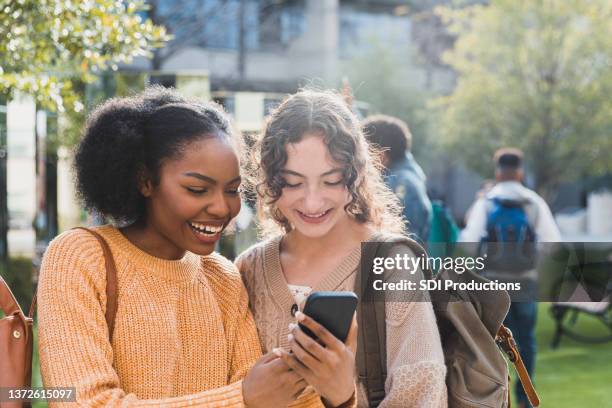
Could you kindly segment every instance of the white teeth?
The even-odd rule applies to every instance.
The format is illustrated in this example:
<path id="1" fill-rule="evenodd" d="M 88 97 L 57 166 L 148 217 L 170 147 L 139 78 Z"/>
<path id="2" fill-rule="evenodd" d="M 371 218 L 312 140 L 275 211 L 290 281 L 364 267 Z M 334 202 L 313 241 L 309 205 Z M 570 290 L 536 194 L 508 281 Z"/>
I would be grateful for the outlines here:
<path id="1" fill-rule="evenodd" d="M 305 216 L 311 218 L 317 218 L 322 216 L 328 211 L 326 211 L 316 214 L 311 214 L 301 213 Z"/>
<path id="2" fill-rule="evenodd" d="M 199 232 L 205 233 L 208 234 L 215 234 L 221 231 L 222 230 L 222 226 L 214 226 L 198 223 L 196 223 L 190 222 L 190 225 Z"/>

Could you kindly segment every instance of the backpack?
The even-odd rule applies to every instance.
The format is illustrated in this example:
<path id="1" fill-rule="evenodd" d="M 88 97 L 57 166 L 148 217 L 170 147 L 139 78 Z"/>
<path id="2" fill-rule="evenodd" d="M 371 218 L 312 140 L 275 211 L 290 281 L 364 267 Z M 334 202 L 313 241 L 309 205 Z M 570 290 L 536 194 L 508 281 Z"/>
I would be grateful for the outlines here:
<path id="1" fill-rule="evenodd" d="M 0 306 L 5 315 L 0 321 L 0 367 L 0 388 L 8 387 L 15 389 L 30 388 L 32 372 L 33 338 L 33 317 L 36 305 L 36 296 L 35 294 L 27 317 L 17 302 L 6 282 L 0 276 Z M 103 250 L 106 270 L 106 285 L 107 305 L 105 317 L 109 330 L 109 336 L 112 341 L 117 304 L 117 275 L 115 263 L 110 249 L 104 238 L 95 231 L 82 227 L 76 228 L 86 230 L 97 238 Z M 6 407 L 30 407 L 30 402 L 25 401 L 21 403 L 7 403 Z M 0 401 L 0 408 L 5 408 L 4 402 Z"/>
<path id="2" fill-rule="evenodd" d="M 432 200 L 432 221 L 428 243 L 428 249 L 431 257 L 443 257 L 450 256 L 458 239 L 459 233 L 459 229 L 448 209 L 441 200 Z"/>
<path id="3" fill-rule="evenodd" d="M 529 201 L 499 198 L 489 198 L 490 208 L 487 215 L 486 231 L 487 235 L 482 239 L 480 247 L 480 254 L 486 254 L 486 270 L 506 272 L 521 272 L 530 270 L 535 267 L 537 246 L 535 232 L 526 209 L 530 205 Z"/>
<path id="4" fill-rule="evenodd" d="M 508 367 L 502 353 L 514 364 L 523 387 L 532 405 L 539 406 L 539 398 L 530 380 L 511 333 L 502 323 L 508 311 L 510 303 L 509 295 L 504 291 L 475 292 L 446 290 L 442 291 L 430 291 L 431 302 L 436 316 L 447 370 L 446 382 L 448 394 L 448 406 L 452 408 L 484 407 L 495 408 L 510 406 L 510 389 Z M 357 313 L 359 332 L 358 336 L 357 361 L 359 379 L 366 387 L 369 407 L 377 407 L 385 397 L 384 387 L 387 375 L 386 345 L 385 302 L 376 298 L 373 287 L 374 273 L 368 273 L 375 257 L 385 257 L 396 244 L 407 245 L 416 257 L 426 256 L 424 249 L 416 242 L 406 237 L 394 235 L 381 242 L 367 244 L 362 255 L 362 276 L 356 280 L 356 291 L 360 296 Z M 488 282 L 488 280 L 470 271 L 459 274 L 452 271 L 443 270 L 435 278 L 439 280 L 451 280 L 457 282 Z M 423 269 L 424 279 L 434 279 L 431 270 Z"/>

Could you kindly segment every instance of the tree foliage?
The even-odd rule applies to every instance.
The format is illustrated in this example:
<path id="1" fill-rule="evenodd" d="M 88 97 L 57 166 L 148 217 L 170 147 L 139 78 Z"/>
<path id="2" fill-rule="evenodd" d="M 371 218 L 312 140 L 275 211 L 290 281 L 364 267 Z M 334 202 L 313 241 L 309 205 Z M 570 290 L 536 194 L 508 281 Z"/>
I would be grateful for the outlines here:
<path id="1" fill-rule="evenodd" d="M 99 0 L 0 0 L 0 92 L 9 97 L 16 91 L 33 95 L 40 106 L 52 110 L 73 110 L 78 112 L 84 108 L 78 89 L 80 84 L 92 81 L 96 74 L 108 69 L 116 69 L 118 63 L 129 63 L 136 56 L 149 56 L 154 48 L 162 46 L 169 37 L 163 27 L 154 24 L 141 16 L 146 7 L 143 1 Z"/>
<path id="2" fill-rule="evenodd" d="M 428 151 L 431 147 L 428 140 L 429 119 L 426 107 L 426 102 L 429 95 L 423 86 L 425 74 L 415 62 L 416 58 L 412 50 L 406 49 L 392 51 L 382 44 L 374 42 L 366 52 L 348 61 L 343 71 L 349 81 L 356 99 L 368 103 L 368 114 L 382 113 L 400 118 L 408 124 L 413 137 L 413 151 L 420 159 L 427 155 Z"/>
<path id="3" fill-rule="evenodd" d="M 438 8 L 438 13 L 457 37 L 454 49 L 445 55 L 445 61 L 458 72 L 458 83 L 452 94 L 435 102 L 441 113 L 441 131 L 453 152 L 460 154 L 472 168 L 489 176 L 491 171 L 490 156 L 495 149 L 504 145 L 518 146 L 524 150 L 538 190 L 545 192 L 562 180 L 612 171 L 610 152 L 612 145 L 612 30 L 612 3 L 607 0 L 582 1 L 578 0 L 492 0 L 489 5 L 478 5 L 461 8 Z"/>

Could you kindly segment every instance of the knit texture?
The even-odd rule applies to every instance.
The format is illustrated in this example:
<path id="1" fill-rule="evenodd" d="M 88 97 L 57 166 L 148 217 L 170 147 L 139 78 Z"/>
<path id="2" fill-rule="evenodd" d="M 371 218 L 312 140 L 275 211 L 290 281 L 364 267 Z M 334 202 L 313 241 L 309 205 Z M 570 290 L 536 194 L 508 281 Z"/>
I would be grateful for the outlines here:
<path id="1" fill-rule="evenodd" d="M 181 260 L 166 260 L 152 256 L 136 247 L 114 227 L 104 226 L 96 229 L 109 244 L 117 266 L 118 282 L 118 306 L 112 345 L 104 315 L 106 308 L 106 275 L 102 249 L 94 236 L 84 230 L 70 230 L 52 241 L 43 259 L 38 290 L 39 346 L 42 378 L 45 387 L 76 387 L 78 406 L 130 407 L 135 406 L 164 407 L 243 407 L 242 379 L 261 353 L 253 318 L 248 308 L 247 294 L 236 269 L 230 261 L 215 253 L 204 257 L 187 252 Z M 299 406 L 321 406 L 320 398 L 313 392 L 300 399 Z M 51 402 L 49 407 L 72 406 L 77 404 Z"/>
<path id="2" fill-rule="evenodd" d="M 386 338 L 387 364 L 386 397 L 379 407 L 447 407 L 447 393 L 445 381 L 446 368 L 434 311 L 426 293 L 414 291 L 401 301 L 386 302 Z M 249 299 L 256 323 L 262 348 L 267 351 L 275 347 L 287 348 L 288 324 L 296 321 L 290 311 L 295 301 L 289 289 L 281 268 L 279 248 L 282 237 L 279 236 L 254 246 L 243 253 L 235 260 L 249 294 Z M 313 287 L 313 291 L 353 291 L 358 274 L 361 252 L 358 246 L 344 259 L 338 267 Z M 392 270 L 385 274 L 385 281 L 407 280 L 417 282 L 424 278 L 421 270 L 411 275 L 404 270 Z M 402 256 L 414 256 L 407 246 L 398 245 L 389 253 L 389 257 Z M 359 407 L 368 407 L 365 389 L 362 384 L 358 384 L 357 403 Z M 384 235 L 376 233 L 371 239 L 384 241 Z"/>

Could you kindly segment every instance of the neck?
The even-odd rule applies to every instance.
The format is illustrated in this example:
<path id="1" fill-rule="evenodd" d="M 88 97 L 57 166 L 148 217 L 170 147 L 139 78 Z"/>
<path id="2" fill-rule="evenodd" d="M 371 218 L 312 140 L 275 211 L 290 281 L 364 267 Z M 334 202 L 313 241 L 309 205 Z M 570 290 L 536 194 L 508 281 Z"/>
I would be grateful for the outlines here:
<path id="1" fill-rule="evenodd" d="M 138 222 L 119 230 L 130 242 L 141 250 L 152 256 L 168 260 L 175 260 L 182 259 L 185 254 L 185 250 L 177 247 L 164 236 L 154 227 L 150 223 Z"/>

